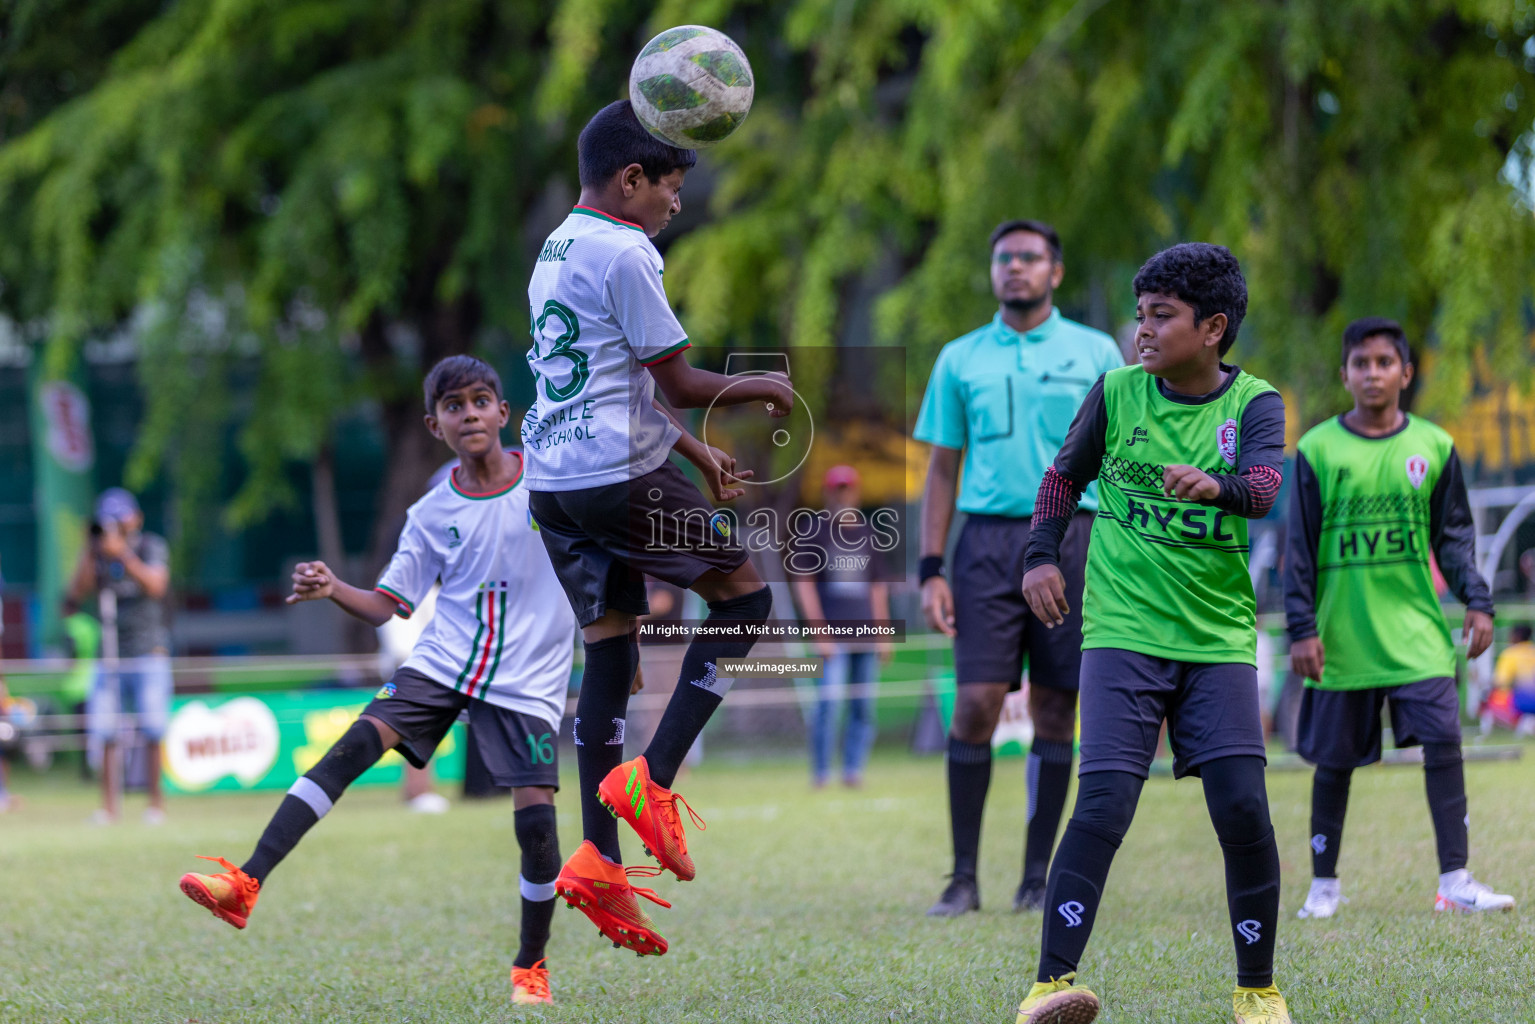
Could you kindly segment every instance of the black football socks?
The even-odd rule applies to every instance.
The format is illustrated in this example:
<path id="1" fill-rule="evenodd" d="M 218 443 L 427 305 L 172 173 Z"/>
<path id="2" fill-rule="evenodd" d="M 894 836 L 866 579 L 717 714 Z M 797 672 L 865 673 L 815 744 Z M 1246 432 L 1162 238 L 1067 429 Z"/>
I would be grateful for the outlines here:
<path id="1" fill-rule="evenodd" d="M 371 722 L 358 719 L 312 768 L 291 786 L 263 833 L 253 854 L 241 869 L 260 883 L 285 858 L 309 830 L 325 815 L 348 786 L 381 758 L 384 752 L 379 732 Z"/>
<path id="2" fill-rule="evenodd" d="M 1424 768 L 1426 792 L 1435 835 L 1441 875 L 1467 867 L 1469 845 L 1467 815 L 1467 803 L 1461 747 L 1455 743 L 1424 743 Z"/>
<path id="3" fill-rule="evenodd" d="M 637 637 L 631 633 L 584 644 L 585 662 L 573 730 L 580 786 L 583 834 L 602 855 L 621 864 L 618 821 L 598 798 L 598 787 L 610 771 L 622 763 L 625 719 L 630 687 L 639 662 Z"/>
<path id="4" fill-rule="evenodd" d="M 1088 941 L 1111 864 L 1133 817 L 1144 780 L 1126 771 L 1091 772 L 1080 777 L 1076 804 L 1050 868 L 1044 911 L 1038 981 L 1048 982 L 1075 971 Z"/>
<path id="5" fill-rule="evenodd" d="M 1317 766 L 1313 780 L 1311 817 L 1310 822 L 1313 878 L 1337 878 L 1337 866 L 1349 796 L 1352 770 Z"/>
<path id="6" fill-rule="evenodd" d="M 757 640 L 757 634 L 748 628 L 741 629 L 741 636 L 709 636 L 709 628 L 728 624 L 746 627 L 765 625 L 772 606 L 771 590 L 765 585 L 760 590 L 735 598 L 709 603 L 710 615 L 703 621 L 704 632 L 690 643 L 683 658 L 678 682 L 644 755 L 653 781 L 662 787 L 670 788 L 687 754 L 730 688 L 732 679 L 718 677 L 716 667 L 718 659 L 746 657 Z"/>
<path id="7" fill-rule="evenodd" d="M 1221 758 L 1200 767 L 1207 807 L 1223 851 L 1228 904 L 1237 963 L 1238 986 L 1260 988 L 1272 985 L 1274 948 L 1280 897 L 1280 862 L 1268 808 L 1263 757 L 1249 755 Z"/>
<path id="8" fill-rule="evenodd" d="M 1074 743 L 1069 741 L 1036 739 L 1032 743 L 1026 766 L 1026 778 L 1028 793 L 1028 812 L 1022 882 L 1024 886 L 1044 884 L 1070 785 Z"/>
<path id="9" fill-rule="evenodd" d="M 953 873 L 955 877 L 977 878 L 979 845 L 983 812 L 992 773 L 992 749 L 990 743 L 966 743 L 951 736 L 948 741 L 946 761 L 952 843 L 954 855 Z"/>
<path id="10" fill-rule="evenodd" d="M 561 864 L 556 827 L 556 812 L 553 804 L 536 804 L 514 811 L 514 826 L 521 853 L 519 884 L 521 899 L 520 947 L 513 964 L 520 968 L 532 967 L 544 959 L 551 921 L 556 902 L 555 883 Z"/>

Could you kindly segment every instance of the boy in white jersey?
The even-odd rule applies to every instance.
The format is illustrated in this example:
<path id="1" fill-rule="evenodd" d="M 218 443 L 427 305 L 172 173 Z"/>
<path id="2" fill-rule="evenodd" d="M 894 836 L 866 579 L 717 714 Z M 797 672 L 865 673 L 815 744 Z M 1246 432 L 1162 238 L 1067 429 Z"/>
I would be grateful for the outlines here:
<path id="1" fill-rule="evenodd" d="M 684 881 L 695 876 L 671 786 L 682 760 L 730 685 L 716 671 L 717 659 L 747 655 L 771 608 L 770 593 L 723 519 L 667 457 L 673 446 L 705 473 L 717 498 L 728 499 L 738 475 L 729 459 L 694 442 L 653 400 L 657 383 L 676 409 L 763 402 L 774 417 L 789 414 L 793 392 L 782 374 L 728 377 L 693 368 L 682 353 L 691 344 L 665 299 L 661 257 L 650 241 L 681 208 L 678 193 L 696 155 L 656 140 L 641 127 L 627 100 L 604 107 L 584 128 L 579 139 L 580 201 L 542 248 L 529 287 L 536 402 L 522 425 L 533 516 L 582 629 L 586 658 L 575 728 L 585 841 L 561 870 L 556 891 L 589 916 L 608 939 L 643 954 L 664 954 L 667 946 L 633 898 L 636 892 L 663 903 L 651 893 L 629 887 L 621 862 L 616 815 L 630 823 L 662 866 Z M 646 613 L 645 573 L 700 594 L 711 608 L 705 627 L 684 655 L 678 684 L 645 754 L 621 764 L 628 693 L 639 660 L 635 618 Z"/>
<path id="2" fill-rule="evenodd" d="M 296 565 L 290 603 L 328 598 L 352 615 L 377 626 L 393 615 L 409 617 L 440 577 L 442 584 L 433 618 L 406 661 L 326 755 L 290 788 L 247 863 L 239 867 L 214 857 L 227 871 L 214 875 L 187 873 L 179 883 L 186 895 L 237 928 L 244 928 L 267 876 L 351 784 L 389 749 L 396 749 L 414 766 L 423 767 L 463 710 L 493 782 L 513 789 L 515 828 L 521 852 L 521 946 L 511 971 L 514 1003 L 551 1002 L 544 956 L 560 863 L 553 798 L 558 786 L 556 744 L 570 676 L 575 623 L 529 514 L 522 456 L 502 449 L 499 433 L 510 417 L 499 377 L 492 367 L 467 355 L 439 361 L 425 380 L 426 427 L 459 456 L 460 465 L 410 509 L 397 551 L 373 591 L 346 585 L 321 561 Z"/>

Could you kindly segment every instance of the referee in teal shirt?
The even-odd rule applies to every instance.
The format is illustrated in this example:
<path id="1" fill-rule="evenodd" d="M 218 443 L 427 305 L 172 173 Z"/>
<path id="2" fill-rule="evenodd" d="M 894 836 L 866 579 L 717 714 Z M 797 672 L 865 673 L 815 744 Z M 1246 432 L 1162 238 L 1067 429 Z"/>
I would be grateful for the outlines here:
<path id="1" fill-rule="evenodd" d="M 930 626 L 955 639 L 956 704 L 946 753 L 954 860 L 951 882 L 927 914 L 953 917 L 979 908 L 977 869 L 982 814 L 992 771 L 991 739 L 1007 692 L 1018 689 L 1026 655 L 1030 669 L 1029 710 L 1035 733 L 1027 763 L 1029 806 L 1023 877 L 1013 902 L 1016 911 L 1042 908 L 1047 870 L 1070 782 L 1082 637 L 1080 612 L 1092 511 L 1097 507 L 1096 486 L 1090 484 L 1061 548 L 1061 565 L 1072 610 L 1063 626 L 1047 630 L 1021 597 L 1021 581 L 1035 495 L 1091 385 L 1105 372 L 1123 364 L 1119 348 L 1109 335 L 1063 318 L 1052 302 L 1064 270 L 1058 236 L 1049 224 L 1015 219 L 999 225 L 991 234 L 991 283 L 1000 308 L 991 323 L 950 342 L 941 350 L 928 384 L 913 436 L 932 446 L 921 511 L 921 580 L 923 609 Z M 944 575 L 943 552 L 955 508 L 967 514 L 954 554 L 952 587 Z"/>

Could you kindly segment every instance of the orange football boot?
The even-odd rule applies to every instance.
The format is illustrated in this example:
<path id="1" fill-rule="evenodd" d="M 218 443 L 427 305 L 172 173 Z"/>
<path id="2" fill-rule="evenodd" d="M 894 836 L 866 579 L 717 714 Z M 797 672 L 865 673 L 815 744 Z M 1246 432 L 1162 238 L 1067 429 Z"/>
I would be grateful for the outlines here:
<path id="1" fill-rule="evenodd" d="M 199 855 L 199 859 L 214 861 L 227 870 L 217 874 L 186 873 L 180 880 L 180 888 L 187 897 L 211 911 L 215 916 L 239 929 L 245 929 L 250 914 L 259 898 L 260 883 L 237 867 L 220 857 L 210 857 Z"/>
<path id="2" fill-rule="evenodd" d="M 553 1000 L 549 984 L 548 970 L 543 966 L 546 960 L 542 959 L 529 968 L 511 967 L 510 978 L 513 988 L 512 1003 L 517 1004 L 553 1004 Z"/>
<path id="3" fill-rule="evenodd" d="M 653 929 L 653 923 L 641 910 L 634 896 L 639 895 L 664 907 L 672 906 L 651 889 L 632 887 L 627 879 L 630 873 L 643 877 L 652 877 L 660 873 L 657 869 L 645 867 L 626 868 L 603 857 L 590 841 L 583 841 L 563 866 L 555 883 L 556 893 L 565 899 L 568 905 L 584 913 L 607 939 L 640 955 L 662 955 L 668 950 L 666 940 Z"/>
<path id="4" fill-rule="evenodd" d="M 697 829 L 706 829 L 704 821 L 681 796 L 651 781 L 647 759 L 642 755 L 613 768 L 599 785 L 598 798 L 614 815 L 629 823 L 644 842 L 648 853 L 681 881 L 692 880 L 696 874 L 694 863 L 688 853 L 685 834 L 676 805 L 681 802 Z"/>

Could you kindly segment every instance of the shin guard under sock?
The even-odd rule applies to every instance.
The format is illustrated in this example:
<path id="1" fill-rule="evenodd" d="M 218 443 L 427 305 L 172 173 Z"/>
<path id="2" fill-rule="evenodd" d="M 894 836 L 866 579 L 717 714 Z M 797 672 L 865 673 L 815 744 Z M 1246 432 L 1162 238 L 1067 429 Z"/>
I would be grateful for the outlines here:
<path id="1" fill-rule="evenodd" d="M 1462 754 L 1459 744 L 1425 743 L 1424 748 L 1424 769 L 1426 793 L 1434 829 L 1441 875 L 1458 870 L 1467 866 L 1469 848 L 1466 795 Z"/>
<path id="2" fill-rule="evenodd" d="M 381 758 L 384 752 L 380 733 L 371 722 L 358 719 L 312 768 L 291 786 L 263 833 L 254 852 L 241 869 L 260 883 L 286 857 L 308 831 L 325 815 L 348 786 Z"/>
<path id="3" fill-rule="evenodd" d="M 1070 785 L 1073 754 L 1072 741 L 1034 739 L 1025 767 L 1028 787 L 1028 815 L 1022 880 L 1025 885 L 1045 883 L 1051 856 Z"/>
<path id="4" fill-rule="evenodd" d="M 1113 858 L 1123 838 L 1074 817 L 1067 826 L 1049 873 L 1042 930 L 1041 951 L 1037 980 L 1050 981 L 1075 971 L 1087 944 Z"/>
<path id="5" fill-rule="evenodd" d="M 990 743 L 966 743 L 951 736 L 948 741 L 946 762 L 952 842 L 954 855 L 953 876 L 977 879 L 978 855 L 983 811 L 992 774 L 993 755 Z"/>
<path id="6" fill-rule="evenodd" d="M 585 662 L 573 729 L 580 787 L 583 835 L 604 857 L 621 864 L 618 822 L 598 798 L 598 787 L 607 774 L 622 762 L 625 718 L 630 688 L 638 662 L 638 643 L 631 633 L 584 644 Z"/>
<path id="7" fill-rule="evenodd" d="M 1314 773 L 1310 824 L 1313 878 L 1336 878 L 1343 829 L 1348 803 L 1352 771 L 1318 766 Z"/>
<path id="8" fill-rule="evenodd" d="M 1228 906 L 1237 962 L 1237 982 L 1239 986 L 1261 988 L 1271 985 L 1273 976 L 1273 956 L 1280 898 L 1280 862 L 1274 835 L 1271 828 L 1266 836 L 1252 843 L 1241 845 L 1221 843 L 1224 856 Z"/>
<path id="9" fill-rule="evenodd" d="M 757 634 L 747 627 L 764 625 L 771 610 L 771 590 L 765 586 L 759 590 L 736 598 L 709 603 L 710 613 L 703 623 L 706 632 L 692 641 L 684 654 L 678 682 L 644 755 L 653 782 L 669 789 L 688 752 L 729 689 L 732 680 L 718 677 L 715 663 L 722 658 L 740 658 L 749 654 L 757 639 Z M 710 636 L 708 629 L 728 625 L 743 627 L 739 636 Z"/>
<path id="10" fill-rule="evenodd" d="M 553 804 L 537 804 L 514 811 L 514 825 L 521 853 L 519 884 L 521 903 L 520 948 L 512 965 L 522 968 L 532 967 L 544 958 L 556 897 L 554 883 L 561 865 L 556 827 L 556 812 Z"/>

